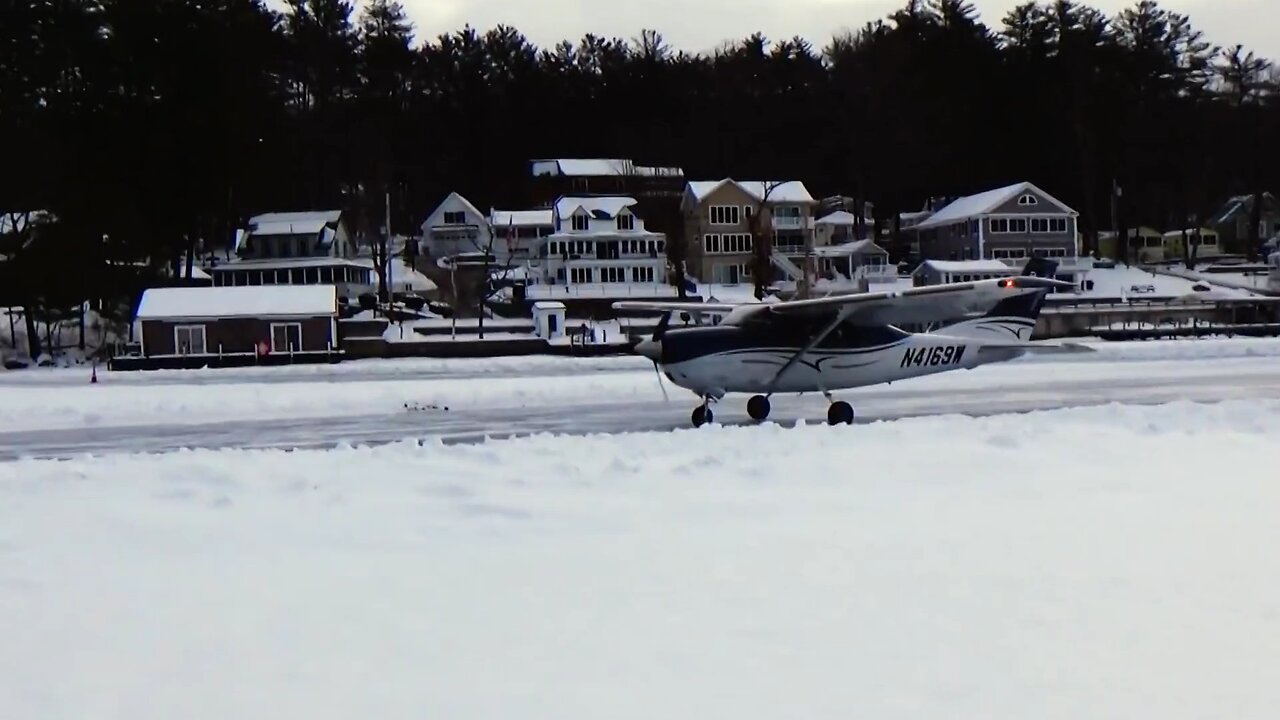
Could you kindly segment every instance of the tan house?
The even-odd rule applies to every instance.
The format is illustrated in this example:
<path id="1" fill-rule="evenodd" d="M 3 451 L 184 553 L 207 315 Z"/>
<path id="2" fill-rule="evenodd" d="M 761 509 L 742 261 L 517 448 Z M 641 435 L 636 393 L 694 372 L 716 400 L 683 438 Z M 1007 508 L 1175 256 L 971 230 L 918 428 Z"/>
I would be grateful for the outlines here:
<path id="1" fill-rule="evenodd" d="M 684 235 L 688 242 L 686 262 L 687 272 L 703 282 L 719 284 L 750 283 L 755 241 L 752 232 L 752 217 L 759 213 L 760 230 L 772 241 L 774 266 L 790 279 L 797 280 L 801 272 L 797 262 L 802 260 L 806 245 L 814 242 L 814 211 L 818 204 L 801 181 L 766 182 L 725 179 L 718 181 L 695 181 L 687 183 L 681 205 Z"/>
<path id="2" fill-rule="evenodd" d="M 1163 235 L 1160 231 L 1146 226 L 1128 228 L 1127 235 L 1129 251 L 1126 257 L 1132 262 L 1149 263 L 1162 261 L 1170 257 Z M 1118 236 L 1115 231 L 1103 231 L 1098 236 L 1099 254 L 1103 257 L 1114 260 L 1120 260 L 1121 256 Z"/>
<path id="3" fill-rule="evenodd" d="M 1184 230 L 1175 230 L 1164 233 L 1163 237 L 1165 258 L 1178 259 L 1184 257 L 1184 236 L 1192 249 L 1188 254 L 1191 258 L 1212 258 L 1221 254 L 1221 245 L 1218 231 L 1203 226 L 1202 228 L 1188 228 Z"/>

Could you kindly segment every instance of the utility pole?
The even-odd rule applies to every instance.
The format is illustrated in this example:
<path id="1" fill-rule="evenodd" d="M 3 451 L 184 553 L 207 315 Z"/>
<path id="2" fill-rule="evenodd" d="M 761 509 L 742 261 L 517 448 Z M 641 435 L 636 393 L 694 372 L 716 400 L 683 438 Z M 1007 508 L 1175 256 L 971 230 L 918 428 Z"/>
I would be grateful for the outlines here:
<path id="1" fill-rule="evenodd" d="M 1122 195 L 1122 189 L 1114 177 L 1112 181 L 1111 204 L 1111 218 L 1113 229 L 1116 235 L 1117 251 L 1123 264 L 1129 265 L 1129 253 L 1127 228 L 1121 228 L 1120 215 L 1120 199 Z"/>
<path id="2" fill-rule="evenodd" d="M 385 193 L 385 236 L 386 240 L 382 249 L 382 256 L 381 261 L 383 268 L 383 283 L 386 293 L 383 301 L 389 304 L 391 300 L 391 284 L 389 275 L 390 267 L 389 259 L 391 244 L 391 208 L 389 186 Z"/>

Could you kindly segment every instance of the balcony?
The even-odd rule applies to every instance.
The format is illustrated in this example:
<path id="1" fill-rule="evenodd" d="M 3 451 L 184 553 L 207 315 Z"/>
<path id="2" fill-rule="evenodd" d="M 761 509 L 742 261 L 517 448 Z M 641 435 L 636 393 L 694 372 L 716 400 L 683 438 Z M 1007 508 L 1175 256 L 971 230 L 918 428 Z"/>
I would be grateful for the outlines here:
<path id="1" fill-rule="evenodd" d="M 810 217 L 775 216 L 772 220 L 775 229 L 810 229 L 814 228 L 814 219 Z"/>
<path id="2" fill-rule="evenodd" d="M 855 267 L 855 272 L 854 279 L 864 279 L 881 281 L 895 279 L 898 277 L 898 270 L 896 265 L 882 264 L 868 264 Z"/>

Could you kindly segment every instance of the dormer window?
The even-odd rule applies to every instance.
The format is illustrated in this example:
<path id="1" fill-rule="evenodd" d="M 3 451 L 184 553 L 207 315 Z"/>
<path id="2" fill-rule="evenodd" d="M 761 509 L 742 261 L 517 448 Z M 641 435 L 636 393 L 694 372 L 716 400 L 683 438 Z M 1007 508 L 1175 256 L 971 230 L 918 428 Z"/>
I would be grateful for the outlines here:
<path id="1" fill-rule="evenodd" d="M 586 231 L 589 227 L 589 218 L 584 214 L 576 214 L 572 216 L 572 229 L 575 231 Z"/>
<path id="2" fill-rule="evenodd" d="M 618 230 L 628 231 L 634 229 L 634 216 L 625 212 L 618 215 L 616 219 Z"/>
<path id="3" fill-rule="evenodd" d="M 1018 206 L 1033 206 L 1038 205 L 1038 198 L 1031 194 L 1025 194 L 1018 198 Z"/>
<path id="4" fill-rule="evenodd" d="M 465 213 L 461 211 L 446 211 L 444 214 L 444 224 L 449 225 L 461 225 L 466 223 Z"/>

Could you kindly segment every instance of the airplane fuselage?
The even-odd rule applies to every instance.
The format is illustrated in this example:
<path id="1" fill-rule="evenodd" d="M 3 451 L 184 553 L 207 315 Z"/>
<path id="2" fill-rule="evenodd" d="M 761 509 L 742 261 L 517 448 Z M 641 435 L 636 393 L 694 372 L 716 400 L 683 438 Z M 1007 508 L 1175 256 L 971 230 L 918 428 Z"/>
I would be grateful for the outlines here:
<path id="1" fill-rule="evenodd" d="M 794 393 L 832 391 L 881 384 L 1007 360 L 1023 354 L 1018 349 L 982 349 L 983 342 L 970 338 L 940 334 L 912 334 L 893 328 L 841 328 L 829 339 L 798 358 L 780 377 L 778 373 L 805 345 L 801 333 L 792 338 L 735 326 L 719 326 L 668 330 L 662 339 L 660 366 L 670 381 L 699 395 L 719 398 L 729 393 Z"/>

